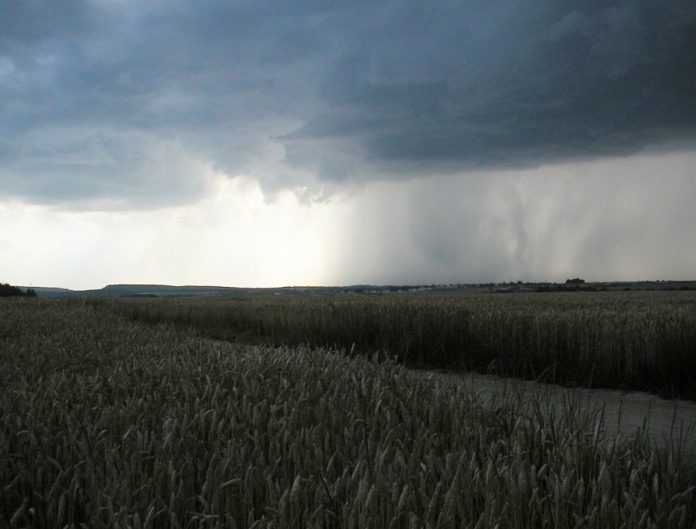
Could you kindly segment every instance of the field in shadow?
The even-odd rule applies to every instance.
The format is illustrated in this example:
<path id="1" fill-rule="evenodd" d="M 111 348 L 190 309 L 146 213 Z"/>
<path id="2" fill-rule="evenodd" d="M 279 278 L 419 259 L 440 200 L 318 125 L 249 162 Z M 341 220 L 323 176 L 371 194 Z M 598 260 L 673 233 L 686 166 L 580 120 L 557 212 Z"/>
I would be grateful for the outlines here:
<path id="1" fill-rule="evenodd" d="M 90 301 L 97 306 L 107 308 L 135 320 L 150 323 L 169 323 L 195 329 L 206 337 L 272 345 L 306 345 L 339 349 L 358 354 L 384 353 L 411 367 L 462 370 L 508 375 L 560 384 L 650 391 L 666 397 L 696 398 L 696 295 L 692 292 L 630 292 L 517 294 L 425 294 L 284 296 L 253 298 L 114 299 Z"/>
<path id="2" fill-rule="evenodd" d="M 572 401 L 559 402 L 541 396 L 522 398 L 510 391 L 494 391 L 485 399 L 466 385 L 412 371 L 394 362 L 322 348 L 261 346 L 210 340 L 185 327 L 168 324 L 146 325 L 78 300 L 0 300 L 0 527 L 50 529 L 57 527 L 228 528 L 406 528 L 505 527 L 512 529 L 613 527 L 687 529 L 696 526 L 693 464 L 677 445 L 657 447 L 642 429 L 620 438 L 607 431 L 596 412 Z"/>

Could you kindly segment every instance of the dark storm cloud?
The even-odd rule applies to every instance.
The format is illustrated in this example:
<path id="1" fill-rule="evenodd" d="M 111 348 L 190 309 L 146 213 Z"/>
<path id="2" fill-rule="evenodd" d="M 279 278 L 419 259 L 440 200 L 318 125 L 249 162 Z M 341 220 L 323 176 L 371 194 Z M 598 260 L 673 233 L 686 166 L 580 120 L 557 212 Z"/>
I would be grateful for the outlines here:
<path id="1" fill-rule="evenodd" d="M 124 204 L 133 196 L 142 204 L 194 200 L 206 186 L 193 168 L 197 161 L 230 175 L 242 172 L 257 177 L 265 188 L 304 185 L 309 175 L 336 182 L 400 177 L 415 173 L 479 168 L 532 166 L 551 161 L 630 153 L 644 148 L 692 145 L 696 128 L 696 10 L 694 2 L 648 0 L 623 2 L 511 1 L 473 2 L 229 2 L 13 1 L 3 3 L 0 28 L 0 193 L 38 202 L 88 201 L 111 197 Z"/>
<path id="2" fill-rule="evenodd" d="M 4 0 L 0 14 L 0 49 L 25 44 L 32 45 L 42 40 L 59 37 L 65 37 L 69 38 L 82 31 L 88 22 L 85 17 L 86 13 L 87 2 L 79 0 L 38 0 L 29 2 L 25 0 Z"/>
<path id="3" fill-rule="evenodd" d="M 692 3 L 645 1 L 641 2 L 556 2 L 422 3 L 399 7 L 367 28 L 323 86 L 323 105 L 313 118 L 290 138 L 308 142 L 307 157 L 311 159 L 312 139 L 342 138 L 360 141 L 367 160 L 399 172 L 410 165 L 448 168 L 534 165 L 548 161 L 630 153 L 654 144 L 683 144 L 693 140 L 696 126 L 696 5 Z"/>

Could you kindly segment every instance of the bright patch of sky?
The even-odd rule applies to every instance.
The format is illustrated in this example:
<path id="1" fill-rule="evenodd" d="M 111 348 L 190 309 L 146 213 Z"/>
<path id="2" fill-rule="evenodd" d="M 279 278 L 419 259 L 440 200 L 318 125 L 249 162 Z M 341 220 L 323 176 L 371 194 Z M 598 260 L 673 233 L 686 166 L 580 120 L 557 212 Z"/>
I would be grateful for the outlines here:
<path id="1" fill-rule="evenodd" d="M 193 204 L 151 210 L 124 212 L 98 211 L 67 211 L 45 206 L 31 206 L 15 202 L 0 204 L 0 222 L 4 228 L 0 248 L 3 259 L 3 275 L 14 284 L 42 286 L 63 286 L 78 289 L 99 288 L 109 283 L 195 284 L 250 286 L 269 286 L 325 283 L 331 276 L 329 257 L 335 248 L 334 217 L 344 206 L 330 203 L 307 206 L 299 202 L 293 193 L 283 191 L 268 201 L 255 181 L 241 177 L 233 179 L 213 175 L 209 195 Z"/>

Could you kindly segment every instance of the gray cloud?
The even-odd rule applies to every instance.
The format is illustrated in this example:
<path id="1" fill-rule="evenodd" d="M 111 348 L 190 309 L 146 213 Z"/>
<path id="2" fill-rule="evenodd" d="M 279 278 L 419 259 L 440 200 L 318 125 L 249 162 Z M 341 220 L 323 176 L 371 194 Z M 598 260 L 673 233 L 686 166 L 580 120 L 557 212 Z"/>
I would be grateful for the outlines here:
<path id="1" fill-rule="evenodd" d="M 51 130 L 25 136 L 28 140 L 18 153 L 14 152 L 5 157 L 5 164 L 0 163 L 0 190 L 7 195 L 32 202 L 75 207 L 82 209 L 139 209 L 184 203 L 201 198 L 210 184 L 208 174 L 201 174 L 203 168 L 196 165 L 195 158 L 188 155 L 181 143 L 130 132 L 125 135 L 103 131 L 62 129 L 58 131 Z"/>
<path id="2" fill-rule="evenodd" d="M 315 179 L 339 186 L 346 182 L 409 177 L 437 172 L 536 166 L 555 161 L 630 154 L 648 148 L 692 148 L 696 134 L 696 6 L 676 0 L 589 1 L 384 2 L 198 2 L 10 1 L 0 17 L 0 193 L 35 202 L 87 203 L 115 196 L 125 208 L 130 198 L 142 208 L 194 200 L 205 192 L 205 181 L 189 168 L 206 163 L 230 175 L 245 173 L 258 178 L 265 189 L 311 185 Z"/>
<path id="3" fill-rule="evenodd" d="M 32 46 L 39 42 L 56 38 L 70 38 L 83 32 L 88 25 L 88 2 L 84 0 L 40 0 L 29 2 L 21 0 L 4 0 L 0 17 L 0 49 L 4 49 L 22 45 Z"/>

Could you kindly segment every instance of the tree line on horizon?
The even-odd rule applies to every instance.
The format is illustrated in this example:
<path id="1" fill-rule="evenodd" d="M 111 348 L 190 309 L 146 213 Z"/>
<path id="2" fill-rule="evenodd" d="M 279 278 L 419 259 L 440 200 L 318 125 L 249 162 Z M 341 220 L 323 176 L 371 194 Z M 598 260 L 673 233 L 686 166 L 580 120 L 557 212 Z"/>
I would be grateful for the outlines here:
<path id="1" fill-rule="evenodd" d="M 30 288 L 23 290 L 21 288 L 5 283 L 0 283 L 0 297 L 36 297 L 36 293 L 34 289 Z"/>

